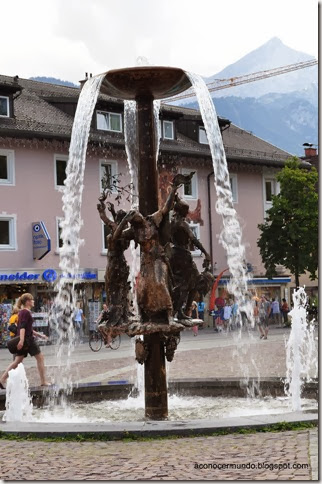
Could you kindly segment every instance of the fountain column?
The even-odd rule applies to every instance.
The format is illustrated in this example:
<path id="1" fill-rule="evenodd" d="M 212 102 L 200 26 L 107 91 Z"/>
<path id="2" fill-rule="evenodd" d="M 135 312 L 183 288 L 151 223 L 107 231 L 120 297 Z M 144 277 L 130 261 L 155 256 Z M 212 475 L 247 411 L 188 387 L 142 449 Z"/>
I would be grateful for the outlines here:
<path id="1" fill-rule="evenodd" d="M 138 184 L 139 190 L 139 210 L 142 215 L 146 216 L 158 210 L 158 178 L 156 154 L 155 127 L 153 104 L 154 96 L 136 96 L 137 108 L 137 115 L 138 137 L 139 159 Z M 168 418 L 168 407 L 165 358 L 164 345 L 161 339 L 160 333 L 153 334 L 144 336 L 144 341 L 148 348 L 148 356 L 145 362 L 145 417 L 156 420 Z"/>
<path id="2" fill-rule="evenodd" d="M 151 67 L 147 66 L 114 70 L 107 72 L 101 86 L 101 93 L 124 100 L 135 100 L 137 104 L 138 145 L 139 153 L 138 173 L 139 211 L 145 217 L 152 214 L 158 210 L 158 175 L 156 155 L 156 130 L 153 105 L 154 100 L 171 97 L 184 91 L 190 87 L 191 83 L 184 71 L 178 68 L 160 67 Z M 149 334 L 144 334 L 144 341 L 148 351 L 148 355 L 145 361 L 145 417 L 157 420 L 168 418 L 168 406 L 166 376 L 165 351 L 161 332 L 157 331 Z M 157 320 L 156 325 L 161 323 Z"/>

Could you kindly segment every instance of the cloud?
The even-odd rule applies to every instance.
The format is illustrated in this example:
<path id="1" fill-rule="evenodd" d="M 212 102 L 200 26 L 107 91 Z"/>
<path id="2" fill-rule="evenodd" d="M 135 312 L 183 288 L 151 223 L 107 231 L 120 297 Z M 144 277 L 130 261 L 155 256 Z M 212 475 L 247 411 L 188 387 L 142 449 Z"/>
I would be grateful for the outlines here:
<path id="1" fill-rule="evenodd" d="M 146 57 L 152 65 L 162 65 L 175 66 L 207 76 L 212 75 L 268 41 L 271 37 L 278 36 L 288 47 L 317 56 L 318 33 L 316 0 L 274 0 L 265 3 L 254 0 L 152 0 L 56 0 L 15 0 L 15 2 L 3 2 L 1 6 L 1 16 L 8 21 L 2 22 L 1 72 L 5 74 L 26 77 L 37 75 L 53 76 L 75 81 L 83 78 L 86 71 L 96 74 L 112 69 L 136 65 L 136 59 L 140 56 Z M 14 17 L 14 28 L 9 20 Z"/>

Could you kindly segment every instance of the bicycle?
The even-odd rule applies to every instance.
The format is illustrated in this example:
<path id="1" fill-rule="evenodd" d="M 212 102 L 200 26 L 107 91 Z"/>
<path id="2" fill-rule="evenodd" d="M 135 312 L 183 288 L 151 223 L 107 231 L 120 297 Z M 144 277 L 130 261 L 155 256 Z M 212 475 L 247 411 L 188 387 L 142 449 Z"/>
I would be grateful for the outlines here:
<path id="1" fill-rule="evenodd" d="M 98 352 L 101 349 L 104 342 L 104 339 L 102 335 L 99 331 L 95 330 L 91 334 L 89 338 L 89 345 L 90 349 L 94 352 Z M 118 335 L 114 337 L 113 337 L 108 345 L 105 345 L 105 347 L 109 347 L 111 349 L 116 350 L 120 347 L 121 341 L 121 337 L 122 336 Z"/>

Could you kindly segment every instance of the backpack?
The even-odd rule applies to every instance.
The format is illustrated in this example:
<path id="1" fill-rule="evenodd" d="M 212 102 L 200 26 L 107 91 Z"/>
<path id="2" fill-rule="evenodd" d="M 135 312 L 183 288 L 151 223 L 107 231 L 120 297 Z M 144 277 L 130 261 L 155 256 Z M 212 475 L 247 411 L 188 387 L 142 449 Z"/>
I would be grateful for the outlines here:
<path id="1" fill-rule="evenodd" d="M 11 323 L 8 327 L 8 329 L 10 332 L 15 334 L 16 336 L 17 332 L 17 325 L 15 323 Z"/>

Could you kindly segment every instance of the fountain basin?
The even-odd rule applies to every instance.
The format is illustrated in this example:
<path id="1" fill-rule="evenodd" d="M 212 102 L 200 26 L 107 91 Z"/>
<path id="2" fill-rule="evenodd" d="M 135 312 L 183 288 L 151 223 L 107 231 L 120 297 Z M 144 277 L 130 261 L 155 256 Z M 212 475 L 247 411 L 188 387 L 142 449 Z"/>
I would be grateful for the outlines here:
<path id="1" fill-rule="evenodd" d="M 282 422 L 291 424 L 298 423 L 302 423 L 318 425 L 318 413 L 291 412 L 280 415 L 267 415 L 227 418 L 216 420 L 205 420 L 155 421 L 144 421 L 109 423 L 98 422 L 82 423 L 75 423 L 17 422 L 0 422 L 0 431 L 3 435 L 12 434 L 19 436 L 33 436 L 41 438 L 56 437 L 77 437 L 81 435 L 83 438 L 94 439 L 103 438 L 107 440 L 115 440 L 132 437 L 150 437 L 169 436 L 174 435 L 178 436 L 209 435 L 219 432 L 232 433 L 242 429 L 248 429 L 259 430 L 265 428 L 274 427 Z"/>
<path id="2" fill-rule="evenodd" d="M 191 87 L 191 83 L 185 72 L 179 68 L 148 66 L 137 67 L 111 70 L 106 73 L 101 86 L 101 93 L 124 100 L 135 100 L 138 96 L 151 97 L 154 99 L 162 99 L 174 96 L 182 92 Z"/>
<path id="3" fill-rule="evenodd" d="M 212 397 L 224 397 L 243 398 L 247 397 L 247 386 L 243 384 L 239 378 L 211 378 L 207 379 L 178 379 L 170 380 L 168 387 L 169 395 Z M 130 395 L 136 396 L 137 392 L 133 384 L 124 380 L 122 381 L 111 381 L 107 383 L 96 382 L 74 385 L 72 393 L 65 396 L 69 402 L 78 402 L 89 403 L 104 400 L 118 400 L 126 398 Z M 261 379 L 259 387 L 262 397 L 281 397 L 285 396 L 283 379 L 279 378 L 270 377 Z M 47 390 L 40 387 L 31 387 L 30 391 L 32 398 L 33 405 L 36 407 L 42 406 L 46 400 Z M 303 385 L 302 397 L 318 400 L 318 381 L 316 379 Z M 5 410 L 5 402 L 6 392 L 0 390 L 0 410 Z M 248 387 L 254 387 L 254 395 L 257 396 L 256 387 L 257 379 L 250 378 Z"/>

